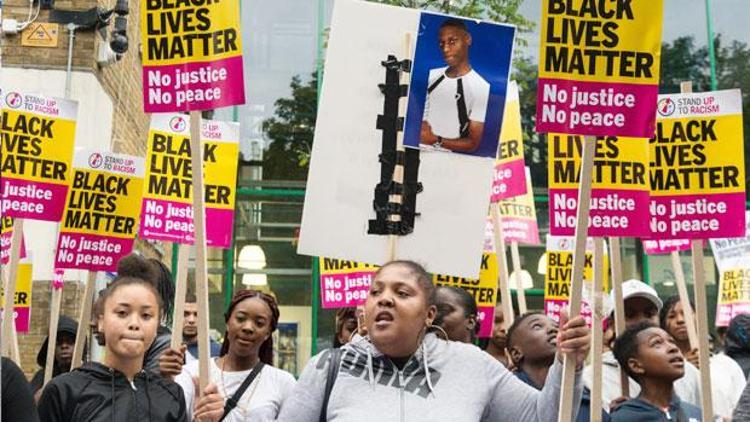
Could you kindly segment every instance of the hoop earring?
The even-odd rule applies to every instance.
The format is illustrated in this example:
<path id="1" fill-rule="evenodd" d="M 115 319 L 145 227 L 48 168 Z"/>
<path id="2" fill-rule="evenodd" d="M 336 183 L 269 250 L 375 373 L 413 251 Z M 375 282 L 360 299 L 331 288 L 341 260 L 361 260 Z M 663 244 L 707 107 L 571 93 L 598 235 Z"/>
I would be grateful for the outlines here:
<path id="1" fill-rule="evenodd" d="M 447 333 L 443 328 L 438 325 L 430 324 L 432 325 L 427 326 L 427 329 L 435 329 L 435 330 L 440 332 L 443 336 L 443 340 L 448 341 L 449 341 L 449 339 Z"/>

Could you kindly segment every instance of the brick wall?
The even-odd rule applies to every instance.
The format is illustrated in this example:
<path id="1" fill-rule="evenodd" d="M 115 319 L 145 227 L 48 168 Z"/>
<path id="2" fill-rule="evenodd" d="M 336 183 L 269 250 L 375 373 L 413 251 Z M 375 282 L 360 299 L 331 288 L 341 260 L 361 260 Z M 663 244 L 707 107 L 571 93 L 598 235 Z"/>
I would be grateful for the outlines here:
<path id="1" fill-rule="evenodd" d="M 104 90 L 113 99 L 114 111 L 112 133 L 101 136 L 111 136 L 111 149 L 117 152 L 144 156 L 146 151 L 145 143 L 149 119 L 142 109 L 141 61 L 139 55 L 139 0 L 130 0 L 129 5 L 128 27 L 129 49 L 119 62 L 109 66 L 101 67 L 96 62 L 97 50 L 101 44 L 99 35 L 92 30 L 76 30 L 72 64 L 73 70 L 93 72 Z M 65 26 L 61 24 L 59 30 L 59 39 L 57 48 L 34 48 L 21 45 L 21 35 L 9 36 L 2 40 L 2 66 L 41 69 L 66 69 L 69 35 Z M 19 335 L 23 371 L 30 377 L 37 369 L 36 358 L 40 345 L 46 337 L 49 325 L 50 280 L 35 280 L 33 285 L 31 331 L 28 335 Z M 75 283 L 66 283 L 63 295 L 62 314 L 78 319 L 83 285 Z M 107 10 L 114 6 L 115 0 L 56 0 L 54 9 L 83 11 L 98 6 Z M 24 21 L 28 14 L 28 0 L 6 0 L 3 5 L 3 17 Z M 151 245 L 145 242 L 137 242 L 136 247 L 149 257 L 160 257 L 159 252 Z M 49 11 L 42 10 L 36 22 L 49 22 Z M 164 261 L 170 266 L 171 248 L 167 246 Z"/>
<path id="2" fill-rule="evenodd" d="M 141 61 L 139 55 L 140 34 L 139 29 L 139 1 L 131 0 L 129 4 L 128 29 L 129 49 L 119 62 L 109 66 L 101 67 L 95 62 L 100 36 L 92 30 L 78 30 L 75 35 L 72 66 L 74 70 L 93 72 L 113 101 L 115 106 L 112 134 L 112 150 L 116 152 L 145 155 L 145 143 L 148 127 L 148 116 L 144 113 L 142 104 Z M 58 48 L 38 48 L 21 46 L 21 35 L 7 37 L 3 44 L 3 67 L 29 67 L 43 69 L 66 69 L 69 35 L 64 25 L 60 25 Z M 113 7 L 115 0 L 98 1 L 94 0 L 57 0 L 54 8 L 58 10 L 87 10 L 97 6 L 106 9 Z M 6 0 L 3 7 L 5 17 L 24 21 L 28 14 L 28 0 Z M 36 22 L 49 22 L 49 11 L 42 10 Z"/>

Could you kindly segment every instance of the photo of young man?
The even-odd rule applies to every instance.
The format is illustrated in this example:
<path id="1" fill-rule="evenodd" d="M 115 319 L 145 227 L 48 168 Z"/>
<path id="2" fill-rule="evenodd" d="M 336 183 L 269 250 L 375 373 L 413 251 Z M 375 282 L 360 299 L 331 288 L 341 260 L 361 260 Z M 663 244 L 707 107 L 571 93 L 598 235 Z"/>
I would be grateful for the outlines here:
<path id="1" fill-rule="evenodd" d="M 442 148 L 450 151 L 470 153 L 478 149 L 482 140 L 490 90 L 490 84 L 476 71 L 472 68 L 469 55 L 472 44 L 472 35 L 463 21 L 455 18 L 448 18 L 440 25 L 438 42 L 446 66 L 429 70 L 427 94 L 420 134 L 420 146 L 429 145 L 437 149 Z"/>

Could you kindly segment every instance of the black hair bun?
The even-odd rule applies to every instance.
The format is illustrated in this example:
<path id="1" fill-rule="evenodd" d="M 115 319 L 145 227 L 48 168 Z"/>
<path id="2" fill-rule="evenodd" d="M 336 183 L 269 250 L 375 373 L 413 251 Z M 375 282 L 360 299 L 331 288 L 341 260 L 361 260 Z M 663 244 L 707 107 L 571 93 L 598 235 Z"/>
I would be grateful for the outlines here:
<path id="1" fill-rule="evenodd" d="M 147 259 L 137 254 L 132 253 L 120 259 L 117 265 L 117 269 L 118 277 L 129 277 L 142 279 L 154 285 L 156 285 L 159 276 L 154 265 L 150 263 Z"/>

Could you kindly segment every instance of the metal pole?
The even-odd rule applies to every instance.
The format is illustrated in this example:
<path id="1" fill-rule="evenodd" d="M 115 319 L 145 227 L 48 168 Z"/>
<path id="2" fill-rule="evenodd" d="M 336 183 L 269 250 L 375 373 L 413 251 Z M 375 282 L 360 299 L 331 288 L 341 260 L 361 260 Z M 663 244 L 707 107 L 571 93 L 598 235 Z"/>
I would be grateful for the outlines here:
<path id="1" fill-rule="evenodd" d="M 319 261 L 318 257 L 311 257 L 313 270 L 312 273 L 312 293 L 311 297 L 312 317 L 312 321 L 311 334 L 312 338 L 311 347 L 311 356 L 317 355 L 318 349 L 317 341 L 318 337 L 318 318 L 320 298 L 319 273 Z"/>
<path id="2" fill-rule="evenodd" d="M 179 250 L 180 246 L 177 242 L 172 242 L 171 265 L 172 278 L 172 282 L 176 285 L 177 270 L 178 266 L 178 262 Z"/>
<path id="3" fill-rule="evenodd" d="M 70 98 L 71 85 L 72 75 L 72 67 L 73 49 L 75 38 L 75 32 L 77 28 L 77 25 L 73 23 L 69 23 L 67 27 L 69 35 L 69 41 L 67 63 L 66 73 L 65 90 L 65 98 L 68 99 Z"/>
<path id="4" fill-rule="evenodd" d="M 312 325 L 311 334 L 312 338 L 311 347 L 311 356 L 317 355 L 318 349 L 317 343 L 318 335 L 319 294 L 319 262 L 318 257 L 311 258 L 313 271 L 311 279 L 312 287 L 311 307 L 312 309 Z M 317 25 L 317 52 L 316 87 L 317 103 L 319 104 L 321 92 L 323 72 L 323 40 L 325 7 L 324 0 L 318 0 Z"/>
<path id="5" fill-rule="evenodd" d="M 228 309 L 230 303 L 233 295 L 235 274 L 234 270 L 235 260 L 235 250 L 234 233 L 231 240 L 230 247 L 224 251 L 224 264 L 225 268 L 224 281 L 224 300 L 225 310 Z M 236 226 L 234 232 L 236 234 Z"/>
<path id="6" fill-rule="evenodd" d="M 710 77 L 711 89 L 712 91 L 717 90 L 716 60 L 714 45 L 714 35 L 712 22 L 711 5 L 711 0 L 705 0 L 706 17 L 706 21 L 708 41 L 708 47 L 710 66 Z"/>
<path id="7" fill-rule="evenodd" d="M 325 10 L 324 0 L 318 0 L 317 33 L 317 71 L 316 75 L 317 81 L 317 97 L 319 102 L 322 84 L 323 64 L 324 59 L 323 54 L 323 39 L 324 25 L 323 25 Z"/>

